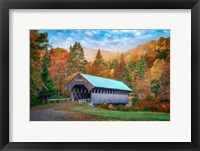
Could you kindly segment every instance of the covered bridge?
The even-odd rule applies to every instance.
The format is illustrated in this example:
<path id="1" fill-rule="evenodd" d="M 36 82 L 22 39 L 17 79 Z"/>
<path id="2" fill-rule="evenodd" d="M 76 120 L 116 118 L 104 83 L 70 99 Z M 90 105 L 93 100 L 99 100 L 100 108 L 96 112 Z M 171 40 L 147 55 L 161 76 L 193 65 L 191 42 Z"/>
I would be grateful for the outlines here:
<path id="1" fill-rule="evenodd" d="M 106 78 L 95 76 L 79 73 L 72 79 L 72 80 L 67 83 L 66 88 L 68 90 L 72 92 L 72 96 L 74 100 L 80 100 L 87 99 L 91 99 L 91 103 L 94 105 L 100 104 L 102 102 L 106 102 L 112 104 L 127 104 L 128 102 L 128 95 L 132 90 L 126 85 L 123 82 Z"/>

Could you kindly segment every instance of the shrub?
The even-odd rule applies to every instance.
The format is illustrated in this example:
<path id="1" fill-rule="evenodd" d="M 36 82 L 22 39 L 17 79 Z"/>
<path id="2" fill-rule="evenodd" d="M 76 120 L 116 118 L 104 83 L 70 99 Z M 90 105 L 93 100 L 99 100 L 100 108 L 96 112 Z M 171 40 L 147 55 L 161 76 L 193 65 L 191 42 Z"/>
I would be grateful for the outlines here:
<path id="1" fill-rule="evenodd" d="M 132 109 L 134 111 L 141 111 L 141 109 L 137 106 L 133 106 Z"/>
<path id="2" fill-rule="evenodd" d="M 100 106 L 101 107 L 105 109 L 108 109 L 108 103 L 104 102 L 103 102 L 99 104 Z"/>
<path id="3" fill-rule="evenodd" d="M 108 108 L 110 110 L 116 110 L 116 109 L 112 104 L 108 105 L 107 109 Z"/>
<path id="4" fill-rule="evenodd" d="M 123 105 L 119 105 L 117 106 L 116 107 L 117 111 L 130 111 L 132 109 Z"/>
<path id="5" fill-rule="evenodd" d="M 68 92 L 66 92 L 66 93 L 58 97 L 61 98 L 70 98 L 71 94 Z"/>
<path id="6" fill-rule="evenodd" d="M 154 101 L 155 100 L 155 96 L 153 95 L 148 95 L 146 98 L 146 100 L 150 101 Z"/>
<path id="7" fill-rule="evenodd" d="M 132 97 L 131 102 L 136 102 L 139 101 L 135 98 L 133 98 Z"/>
<path id="8" fill-rule="evenodd" d="M 170 102 L 168 101 L 169 102 L 155 101 L 157 102 L 153 101 L 149 101 L 143 100 L 142 101 L 134 102 L 133 105 L 132 109 L 135 111 L 139 111 L 138 110 L 142 111 L 146 111 L 161 112 L 165 112 L 169 113 L 170 111 Z"/>
<path id="9" fill-rule="evenodd" d="M 40 103 L 36 100 L 31 100 L 30 102 L 30 106 L 35 106 L 39 104 Z"/>
<path id="10" fill-rule="evenodd" d="M 30 99 L 30 106 L 35 106 L 43 103 L 42 102 L 42 101 L 38 99 L 35 97 L 31 96 Z"/>
<path id="11" fill-rule="evenodd" d="M 150 107 L 151 112 L 152 111 L 154 111 L 158 112 L 159 110 L 159 105 L 157 104 L 152 104 Z"/>
<path id="12" fill-rule="evenodd" d="M 144 106 L 144 111 L 150 111 L 150 107 L 147 105 L 148 106 Z"/>

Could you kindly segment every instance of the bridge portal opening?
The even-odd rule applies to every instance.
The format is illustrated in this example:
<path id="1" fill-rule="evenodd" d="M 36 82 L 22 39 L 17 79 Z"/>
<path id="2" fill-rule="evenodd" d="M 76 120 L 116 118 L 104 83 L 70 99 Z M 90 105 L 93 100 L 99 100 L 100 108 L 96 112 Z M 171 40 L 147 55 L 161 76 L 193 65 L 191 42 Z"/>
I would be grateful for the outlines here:
<path id="1" fill-rule="evenodd" d="M 83 85 L 75 85 L 72 89 L 72 93 L 74 100 L 77 100 L 75 101 L 85 99 L 90 99 L 91 97 L 90 93 L 87 88 Z"/>

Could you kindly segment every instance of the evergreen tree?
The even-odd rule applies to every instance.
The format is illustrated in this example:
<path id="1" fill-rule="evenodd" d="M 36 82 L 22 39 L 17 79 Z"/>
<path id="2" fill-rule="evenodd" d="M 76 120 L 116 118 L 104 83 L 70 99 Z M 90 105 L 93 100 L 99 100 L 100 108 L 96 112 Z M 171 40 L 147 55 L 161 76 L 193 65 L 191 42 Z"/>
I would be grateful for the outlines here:
<path id="1" fill-rule="evenodd" d="M 136 66 L 135 71 L 137 77 L 142 78 L 142 76 L 143 76 L 145 72 L 147 67 L 146 60 L 144 56 L 143 55 L 139 61 L 138 61 Z"/>
<path id="2" fill-rule="evenodd" d="M 40 97 L 43 101 L 43 102 L 48 99 L 48 98 L 52 96 L 56 93 L 56 89 L 54 88 L 55 84 L 54 86 L 54 80 L 49 77 L 50 74 L 48 69 L 49 67 L 50 58 L 48 54 L 48 52 L 46 52 L 44 57 L 43 64 L 43 71 L 41 77 L 42 75 L 42 79 L 44 86 L 43 84 L 42 91 L 40 93 Z"/>
<path id="3" fill-rule="evenodd" d="M 98 48 L 98 51 L 94 61 L 94 65 L 97 66 L 103 65 L 104 63 L 104 61 L 100 50 Z"/>
<path id="4" fill-rule="evenodd" d="M 69 64 L 70 68 L 69 66 L 70 71 L 68 72 L 72 73 L 76 72 L 80 72 L 84 70 L 84 67 L 87 63 L 87 61 L 84 56 L 84 52 L 82 47 L 79 42 L 74 42 L 76 43 L 72 46 L 70 46 L 69 59 Z"/>
<path id="5" fill-rule="evenodd" d="M 131 78 L 132 80 L 130 70 L 127 68 L 126 69 L 126 80 L 129 82 L 131 82 Z"/>
<path id="6" fill-rule="evenodd" d="M 118 60 L 117 59 L 113 59 L 110 64 L 110 68 L 112 69 L 116 69 L 117 63 L 118 65 Z"/>
<path id="7" fill-rule="evenodd" d="M 157 97 L 159 90 L 160 86 L 159 85 L 159 81 L 157 80 L 152 80 L 151 83 L 151 90 Z"/>
<path id="8" fill-rule="evenodd" d="M 85 59 L 84 54 L 83 48 L 78 41 L 77 46 L 78 60 L 78 65 L 80 70 L 87 64 L 87 60 Z"/>

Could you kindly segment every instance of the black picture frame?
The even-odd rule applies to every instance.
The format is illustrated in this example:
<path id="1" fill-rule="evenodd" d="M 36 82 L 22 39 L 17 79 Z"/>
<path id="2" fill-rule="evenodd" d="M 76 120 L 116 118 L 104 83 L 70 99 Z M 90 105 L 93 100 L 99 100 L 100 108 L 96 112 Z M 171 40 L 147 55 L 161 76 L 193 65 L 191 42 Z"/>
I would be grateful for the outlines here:
<path id="1" fill-rule="evenodd" d="M 200 110 L 200 105 L 199 101 L 200 93 L 198 93 L 200 85 L 199 74 L 200 76 L 200 55 L 199 51 L 200 47 L 200 4 L 199 0 L 94 0 L 33 0 L 0 0 L 0 34 L 1 32 L 0 41 L 0 109 L 0 122 L 1 120 L 0 129 L 0 149 L 6 151 L 11 150 L 13 151 L 18 150 L 78 150 L 140 150 L 161 150 L 180 151 L 185 150 L 200 151 Z M 107 142 L 95 142 L 93 143 L 89 142 L 85 143 L 77 142 L 70 143 L 70 142 L 63 143 L 61 142 L 49 143 L 45 142 L 41 143 L 37 142 L 32 143 L 28 142 L 9 142 L 9 73 L 9 9 L 191 9 L 191 37 L 192 37 L 191 41 L 192 47 L 191 46 L 192 54 L 192 82 L 191 80 L 192 88 L 191 92 L 192 94 L 192 114 L 192 124 L 191 122 L 192 129 L 191 134 L 192 138 L 191 142 L 164 142 L 166 143 L 150 142 L 131 143 L 125 142 L 121 143 L 111 142 L 105 143 Z"/>

